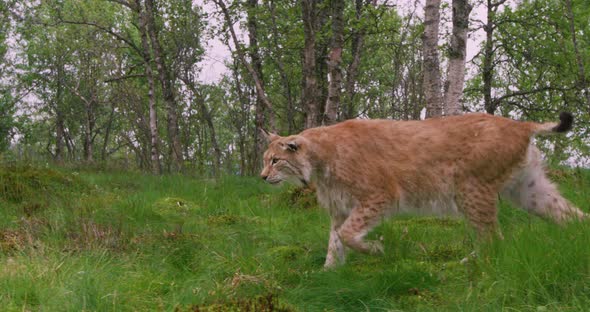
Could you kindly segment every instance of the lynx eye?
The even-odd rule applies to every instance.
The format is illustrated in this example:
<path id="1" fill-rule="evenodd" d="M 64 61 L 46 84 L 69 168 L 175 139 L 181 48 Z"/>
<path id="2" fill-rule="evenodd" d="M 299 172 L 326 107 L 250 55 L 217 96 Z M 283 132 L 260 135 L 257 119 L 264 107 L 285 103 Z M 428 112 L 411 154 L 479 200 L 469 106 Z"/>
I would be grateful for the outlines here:
<path id="1" fill-rule="evenodd" d="M 271 161 L 271 165 L 277 164 L 276 163 L 280 160 L 276 158 L 272 158 Z"/>

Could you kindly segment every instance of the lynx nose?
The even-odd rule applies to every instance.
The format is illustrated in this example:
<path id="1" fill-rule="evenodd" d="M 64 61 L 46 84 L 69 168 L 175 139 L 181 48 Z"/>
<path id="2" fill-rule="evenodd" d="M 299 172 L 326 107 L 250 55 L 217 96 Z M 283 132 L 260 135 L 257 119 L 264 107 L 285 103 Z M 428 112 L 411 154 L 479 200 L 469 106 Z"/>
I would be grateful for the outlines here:
<path id="1" fill-rule="evenodd" d="M 261 175 L 261 178 L 266 181 L 266 180 L 268 176 L 269 175 Z"/>

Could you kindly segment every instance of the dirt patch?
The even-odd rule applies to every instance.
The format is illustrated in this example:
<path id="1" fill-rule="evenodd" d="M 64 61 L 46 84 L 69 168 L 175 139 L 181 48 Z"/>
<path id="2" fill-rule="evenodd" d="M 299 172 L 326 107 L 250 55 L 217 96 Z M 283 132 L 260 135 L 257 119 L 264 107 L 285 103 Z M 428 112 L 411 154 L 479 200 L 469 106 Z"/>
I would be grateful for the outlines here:
<path id="1" fill-rule="evenodd" d="M 239 299 L 223 303 L 217 303 L 210 305 L 194 305 L 187 307 L 176 307 L 174 311 L 179 312 L 189 311 L 196 312 L 270 312 L 291 312 L 295 310 L 280 304 L 276 296 L 272 294 L 267 294 L 267 295 L 255 297 L 256 298 Z"/>
<path id="2" fill-rule="evenodd" d="M 21 230 L 8 229 L 0 230 L 0 251 L 6 253 L 10 253 L 21 250 L 26 246 L 29 241 L 29 235 L 25 232 Z"/>

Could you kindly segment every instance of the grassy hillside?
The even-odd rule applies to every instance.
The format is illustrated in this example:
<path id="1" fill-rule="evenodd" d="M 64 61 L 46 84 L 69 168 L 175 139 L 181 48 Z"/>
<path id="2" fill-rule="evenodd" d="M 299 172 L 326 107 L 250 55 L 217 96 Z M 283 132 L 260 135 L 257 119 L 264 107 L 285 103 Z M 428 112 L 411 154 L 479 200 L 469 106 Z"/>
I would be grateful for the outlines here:
<path id="1" fill-rule="evenodd" d="M 255 178 L 227 177 L 217 181 L 177 176 L 156 177 L 135 173 L 104 173 L 61 171 L 24 166 L 0 167 L 0 305 L 3 311 L 144 311 L 148 310 L 207 311 L 375 311 L 395 310 L 442 311 L 521 310 L 525 311 L 590 310 L 590 224 L 574 223 L 560 227 L 502 204 L 500 222 L 506 240 L 480 245 L 462 220 L 406 217 L 388 220 L 371 234 L 372 239 L 383 235 L 386 253 L 380 257 L 351 253 L 345 266 L 329 271 L 322 270 L 327 245 L 329 221 L 327 214 L 316 207 L 309 195 L 286 187 L 278 188 L 266 185 Z M 590 171 L 555 171 L 553 177 L 560 183 L 564 195 L 586 211 L 590 211 Z"/>

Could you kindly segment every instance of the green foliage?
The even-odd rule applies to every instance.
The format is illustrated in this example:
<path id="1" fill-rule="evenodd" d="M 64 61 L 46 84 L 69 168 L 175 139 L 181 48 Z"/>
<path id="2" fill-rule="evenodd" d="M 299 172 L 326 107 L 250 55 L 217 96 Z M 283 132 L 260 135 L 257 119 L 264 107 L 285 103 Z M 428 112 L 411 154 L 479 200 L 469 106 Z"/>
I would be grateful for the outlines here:
<path id="1" fill-rule="evenodd" d="M 119 1 L 26 1 L 15 11 L 16 1 L 2 2 L 0 25 L 0 57 L 6 50 L 6 34 L 11 34 L 15 54 L 14 63 L 0 66 L 0 78 L 4 84 L 0 101 L 0 150 L 7 148 L 12 135 L 19 139 L 14 149 L 26 152 L 14 154 L 44 161 L 113 164 L 126 168 L 152 170 L 148 69 L 152 71 L 155 84 L 155 116 L 160 160 L 165 171 L 171 168 L 171 134 L 178 130 L 185 168 L 203 177 L 222 173 L 256 175 L 260 162 L 256 120 L 268 127 L 270 112 L 260 114 L 253 79 L 235 53 L 226 63 L 229 71 L 217 82 L 201 81 L 211 76 L 200 62 L 215 63 L 214 56 L 205 55 L 204 42 L 212 37 L 235 51 L 226 24 L 214 2 L 201 6 L 189 0 L 155 1 L 153 11 L 156 36 L 162 48 L 163 64 L 167 69 L 176 107 L 168 109 L 163 93 L 161 72 L 150 36 L 145 51 L 138 22 L 146 1 L 131 1 L 129 6 Z M 585 95 L 590 87 L 589 11 L 583 0 L 572 0 L 573 20 L 567 10 L 567 1 L 534 0 L 511 6 L 502 4 L 494 16 L 491 95 L 498 107 L 496 113 L 525 120 L 543 121 L 554 120 L 561 110 L 571 111 L 577 116 L 573 135 L 563 142 L 553 139 L 543 140 L 541 146 L 555 156 L 553 163 L 563 163 L 571 158 L 582 159 L 588 155 L 588 104 Z M 418 119 L 424 106 L 422 79 L 422 23 L 415 13 L 422 8 L 409 4 L 407 12 L 389 5 L 364 1 L 348 1 L 344 9 L 344 44 L 341 67 L 343 79 L 339 118 L 368 118 Z M 277 130 L 282 135 L 302 131 L 306 114 L 302 101 L 304 82 L 302 53 L 305 43 L 301 1 L 286 1 L 258 1 L 255 6 L 243 1 L 225 1 L 247 59 L 251 60 L 249 15 L 255 24 L 264 89 L 271 102 Z M 330 1 L 318 1 L 315 15 L 315 71 L 318 113 L 323 113 L 327 95 L 328 58 L 331 36 Z M 468 111 L 483 111 L 482 53 L 478 53 L 469 71 L 476 73 L 468 83 L 463 103 Z M 170 127 L 172 110 L 179 115 L 178 127 Z M 574 49 L 570 20 L 576 34 L 578 53 Z M 443 18 L 450 14 L 448 6 L 443 6 Z M 356 59 L 358 63 L 357 75 L 352 69 Z M 586 71 L 581 74 L 578 58 Z M 361 47 L 357 56 L 354 52 L 356 46 Z"/>
<path id="2" fill-rule="evenodd" d="M 576 116 L 574 135 L 565 140 L 561 138 L 543 140 L 545 151 L 552 150 L 557 164 L 572 156 L 576 158 L 588 155 L 588 126 L 590 122 L 588 111 L 590 104 L 584 94 L 590 86 L 583 81 L 590 81 L 590 74 L 588 70 L 582 75 L 578 62 L 579 57 L 582 66 L 586 69 L 590 67 L 589 37 L 590 27 L 586 21 L 590 18 L 590 11 L 582 1 L 572 1 L 573 17 L 567 12 L 566 1 L 556 1 L 537 0 L 523 2 L 516 6 L 506 6 L 493 18 L 494 28 L 492 43 L 494 53 L 492 57 L 493 64 L 492 97 L 500 105 L 496 112 L 504 116 L 516 116 L 524 120 L 542 121 L 555 120 L 560 111 L 570 111 Z M 483 51 L 475 61 L 476 68 L 480 74 L 467 82 L 466 103 L 474 110 L 481 110 L 483 99 Z M 572 19 L 578 47 L 578 52 L 574 49 L 573 34 L 570 28 L 570 19 Z"/>
<path id="3" fill-rule="evenodd" d="M 2 1 L 0 4 L 0 156 L 9 147 L 13 133 L 13 129 L 16 123 L 14 119 L 15 107 L 14 102 L 7 79 L 7 73 L 9 72 L 10 64 L 7 57 L 8 45 L 8 36 L 12 29 L 9 18 L 8 18 L 10 9 L 14 6 L 14 1 Z"/>
<path id="4" fill-rule="evenodd" d="M 27 166 L 2 170 L 3 191 L 19 184 L 30 189 L 20 202 L 0 194 L 0 264 L 0 304 L 8 311 L 27 309 L 68 310 L 169 310 L 240 311 L 249 307 L 264 311 L 316 311 L 399 310 L 440 311 L 473 310 L 586 310 L 589 304 L 590 270 L 587 260 L 590 256 L 590 228 L 586 222 L 555 225 L 501 203 L 500 222 L 505 239 L 488 243 L 477 242 L 462 220 L 400 217 L 385 222 L 369 235 L 372 240 L 383 237 L 386 253 L 381 256 L 369 256 L 351 252 L 344 266 L 327 271 L 322 268 L 328 236 L 329 220 L 326 212 L 316 207 L 300 208 L 293 202 L 291 189 L 270 187 L 257 179 L 228 177 L 213 181 L 180 176 L 151 176 L 135 173 L 94 173 L 88 171 L 77 174 Z M 587 201 L 590 184 L 590 173 L 586 170 L 560 170 L 552 170 L 552 176 L 559 182 L 566 197 L 586 211 L 590 210 Z M 30 203 L 48 194 L 56 199 L 34 207 Z"/>
<path id="5" fill-rule="evenodd" d="M 18 142 L 46 159 L 55 158 L 73 162 L 81 160 L 119 158 L 131 148 L 137 157 L 139 167 L 149 168 L 150 148 L 148 98 L 148 87 L 145 75 L 144 52 L 150 59 L 155 82 L 156 116 L 166 116 L 166 111 L 163 105 L 157 66 L 153 61 L 155 57 L 151 51 L 143 51 L 138 26 L 138 17 L 135 11 L 116 2 L 104 1 L 44 1 L 40 2 L 27 2 L 19 12 L 21 19 L 13 21 L 16 26 L 18 61 L 15 65 L 18 69 L 11 77 L 16 82 L 8 88 L 11 93 L 32 94 L 18 105 L 25 119 L 21 131 L 23 138 Z M 159 2 L 155 12 L 157 36 L 163 47 L 166 64 L 175 78 L 180 70 L 199 71 L 194 66 L 201 58 L 200 35 L 203 27 L 200 17 L 200 8 L 189 1 L 177 1 Z M 168 160 L 167 140 L 161 140 L 160 147 L 164 161 Z M 58 134 L 60 126 L 63 130 L 61 139 L 62 151 L 57 158 Z M 167 130 L 165 122 L 159 122 L 158 133 L 165 138 Z M 178 96 L 178 102 L 184 102 L 186 98 Z"/>
<path id="6" fill-rule="evenodd" d="M 10 8 L 14 3 L 11 1 L 2 1 L 0 4 L 0 60 L 2 61 L 0 64 L 0 73 L 3 73 L 3 68 L 4 58 L 7 51 L 7 47 L 6 40 L 7 39 L 10 27 L 10 21 L 8 17 Z"/>

